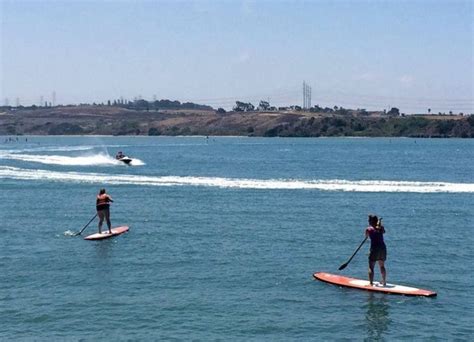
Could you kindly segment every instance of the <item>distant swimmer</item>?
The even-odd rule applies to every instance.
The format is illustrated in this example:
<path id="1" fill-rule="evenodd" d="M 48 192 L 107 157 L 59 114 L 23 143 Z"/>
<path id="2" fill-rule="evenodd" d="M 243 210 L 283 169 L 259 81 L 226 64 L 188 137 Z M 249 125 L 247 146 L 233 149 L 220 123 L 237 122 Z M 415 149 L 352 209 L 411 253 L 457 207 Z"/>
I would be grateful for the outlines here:
<path id="1" fill-rule="evenodd" d="M 384 242 L 383 234 L 385 234 L 385 229 L 382 223 L 382 218 L 378 219 L 377 215 L 369 215 L 368 220 L 369 226 L 366 228 L 365 233 L 366 238 L 370 237 L 371 242 L 369 258 L 369 268 L 368 272 L 370 285 L 373 285 L 374 273 L 374 266 L 377 261 L 379 265 L 382 278 L 382 283 L 385 287 L 386 283 L 386 271 L 384 263 L 386 260 L 387 251 L 386 250 L 386 246 Z"/>
<path id="2" fill-rule="evenodd" d="M 104 219 L 105 218 L 108 226 L 109 232 L 109 234 L 112 234 L 111 228 L 110 213 L 110 203 L 113 202 L 112 198 L 107 194 L 105 188 L 101 188 L 97 196 L 96 203 L 96 208 L 99 219 L 98 227 L 99 233 L 100 234 L 102 233 L 101 230 Z"/>

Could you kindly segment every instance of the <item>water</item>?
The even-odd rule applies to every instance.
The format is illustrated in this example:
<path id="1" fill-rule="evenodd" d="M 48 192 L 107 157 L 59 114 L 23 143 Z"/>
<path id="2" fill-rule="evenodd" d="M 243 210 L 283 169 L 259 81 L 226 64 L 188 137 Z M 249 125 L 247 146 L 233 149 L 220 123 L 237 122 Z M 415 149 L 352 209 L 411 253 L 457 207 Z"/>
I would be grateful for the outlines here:
<path id="1" fill-rule="evenodd" d="M 0 212 L 2 221 L 0 253 L 0 339 L 141 340 L 341 340 L 473 340 L 472 288 L 474 180 L 474 140 L 354 139 L 294 139 L 173 137 L 42 137 L 21 137 L 20 141 L 0 144 Z M 411 298 L 344 289 L 313 280 L 312 275 L 316 270 L 336 273 L 362 240 L 368 212 L 384 216 L 388 254 L 388 282 L 437 290 L 438 298 Z M 70 235 L 80 230 L 95 214 L 95 194 L 104 186 L 115 200 L 111 210 L 113 225 L 130 225 L 130 232 L 113 239 L 93 243 Z M 366 278 L 366 245 L 341 274 L 361 278 Z M 131 168 L 113 159 L 118 149 L 137 159 Z M 97 231 L 95 221 L 83 235 Z"/>

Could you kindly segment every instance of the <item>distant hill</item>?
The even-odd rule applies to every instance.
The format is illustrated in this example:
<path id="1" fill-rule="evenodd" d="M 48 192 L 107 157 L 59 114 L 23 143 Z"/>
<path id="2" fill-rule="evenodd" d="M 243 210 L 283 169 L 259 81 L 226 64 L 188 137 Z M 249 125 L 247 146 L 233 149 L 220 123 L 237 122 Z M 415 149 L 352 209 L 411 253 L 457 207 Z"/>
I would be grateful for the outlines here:
<path id="1" fill-rule="evenodd" d="M 280 137 L 325 137 L 344 136 L 367 137 L 451 137 L 474 138 L 474 116 L 445 115 L 401 116 L 388 115 L 381 112 L 361 112 L 344 110 L 344 112 L 306 112 L 299 109 L 295 110 L 289 109 L 270 111 L 236 111 L 226 112 L 222 109 L 216 111 L 206 106 L 198 108 L 163 109 L 130 109 L 119 106 L 88 106 L 76 106 L 29 108 L 0 108 L 0 135 L 172 135 L 224 135 Z"/>

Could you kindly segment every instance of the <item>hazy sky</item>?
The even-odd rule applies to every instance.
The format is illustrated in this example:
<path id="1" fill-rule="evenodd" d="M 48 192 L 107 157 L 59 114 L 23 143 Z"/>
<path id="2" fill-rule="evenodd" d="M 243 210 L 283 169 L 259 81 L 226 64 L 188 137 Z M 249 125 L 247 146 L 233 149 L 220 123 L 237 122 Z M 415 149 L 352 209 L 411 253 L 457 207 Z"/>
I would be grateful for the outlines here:
<path id="1" fill-rule="evenodd" d="M 142 97 L 195 102 L 230 108 L 236 100 L 250 101 L 256 105 L 262 98 L 274 105 L 302 104 L 302 84 L 304 80 L 312 86 L 312 104 L 332 107 L 336 105 L 349 108 L 384 109 L 394 106 L 407 113 L 433 111 L 474 112 L 474 32 L 474 1 L 449 0 L 379 1 L 98 1 L 1 1 L 1 105 L 8 98 L 10 105 L 16 105 L 17 98 L 24 105 L 52 100 L 52 91 L 56 92 L 57 103 L 105 102 L 109 99 Z"/>

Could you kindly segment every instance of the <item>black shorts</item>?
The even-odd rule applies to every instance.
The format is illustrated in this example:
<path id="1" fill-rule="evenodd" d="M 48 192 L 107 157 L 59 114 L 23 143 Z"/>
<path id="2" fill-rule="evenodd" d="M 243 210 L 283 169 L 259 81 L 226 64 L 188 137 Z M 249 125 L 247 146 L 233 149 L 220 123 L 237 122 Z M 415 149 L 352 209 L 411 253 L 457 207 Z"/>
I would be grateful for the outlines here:
<path id="1" fill-rule="evenodd" d="M 381 260 L 381 261 L 385 261 L 387 255 L 386 246 L 380 246 L 376 247 L 371 247 L 370 250 L 369 257 L 369 261 L 373 261 L 373 262 Z"/>
<path id="2" fill-rule="evenodd" d="M 106 205 L 96 206 L 96 210 L 98 211 L 109 210 L 109 206 L 107 203 Z"/>

